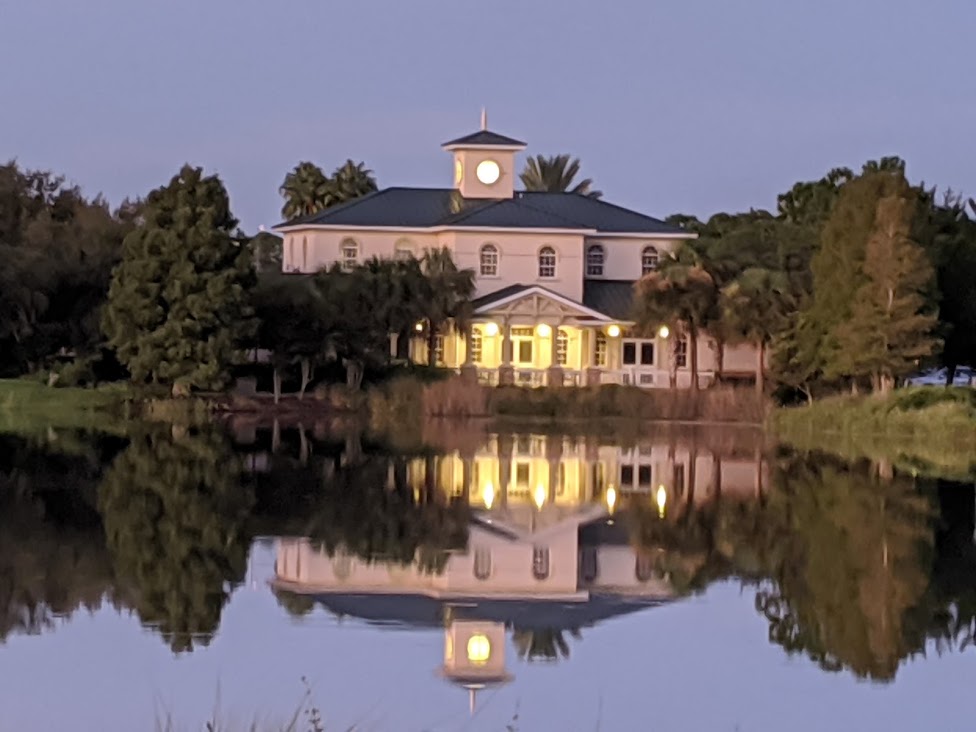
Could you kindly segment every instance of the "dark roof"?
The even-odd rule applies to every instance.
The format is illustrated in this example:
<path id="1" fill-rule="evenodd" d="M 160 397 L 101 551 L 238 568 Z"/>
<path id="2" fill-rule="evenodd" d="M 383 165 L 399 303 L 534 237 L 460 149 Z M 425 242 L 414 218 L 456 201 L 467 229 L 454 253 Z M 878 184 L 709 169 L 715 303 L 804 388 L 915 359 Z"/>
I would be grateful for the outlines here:
<path id="1" fill-rule="evenodd" d="M 466 145 L 471 145 L 509 147 L 525 147 L 527 143 L 487 130 L 480 130 L 476 132 L 450 141 L 443 144 L 443 147 Z"/>
<path id="2" fill-rule="evenodd" d="M 279 227 L 305 224 L 358 227 L 392 227 L 429 228 L 439 226 L 499 228 L 538 228 L 595 230 L 600 233 L 688 234 L 682 228 L 669 225 L 660 220 L 599 200 L 573 193 L 517 192 L 513 198 L 497 199 L 466 199 L 454 188 L 413 188 L 397 187 L 381 190 L 312 215 L 281 223 Z"/>
<path id="3" fill-rule="evenodd" d="M 525 291 L 536 289 L 541 290 L 558 298 L 565 299 L 570 299 L 543 286 L 536 284 L 531 285 L 513 284 L 487 294 L 483 295 L 472 301 L 473 310 L 476 311 L 485 306 Z"/>
<path id="4" fill-rule="evenodd" d="M 587 307 L 619 320 L 632 320 L 633 292 L 634 282 L 617 280 L 598 280 L 586 279 L 583 285 L 583 304 Z"/>

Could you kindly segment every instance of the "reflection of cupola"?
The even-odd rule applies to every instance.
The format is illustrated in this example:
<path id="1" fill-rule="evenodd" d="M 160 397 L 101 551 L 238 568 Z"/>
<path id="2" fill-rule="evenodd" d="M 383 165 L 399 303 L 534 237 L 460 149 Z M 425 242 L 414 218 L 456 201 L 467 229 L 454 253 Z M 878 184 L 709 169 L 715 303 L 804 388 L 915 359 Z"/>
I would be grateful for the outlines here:
<path id="1" fill-rule="evenodd" d="M 486 113 L 482 111 L 481 131 L 444 143 L 442 148 L 454 154 L 454 187 L 466 198 L 497 199 L 512 198 L 514 194 L 515 168 L 515 154 L 525 149 L 525 143 L 488 130 Z"/>
<path id="2" fill-rule="evenodd" d="M 483 621 L 453 620 L 445 632 L 445 644 L 444 663 L 441 672 L 444 677 L 469 691 L 471 712 L 474 713 L 477 690 L 506 683 L 513 677 L 505 671 L 505 629 L 502 623 Z"/>

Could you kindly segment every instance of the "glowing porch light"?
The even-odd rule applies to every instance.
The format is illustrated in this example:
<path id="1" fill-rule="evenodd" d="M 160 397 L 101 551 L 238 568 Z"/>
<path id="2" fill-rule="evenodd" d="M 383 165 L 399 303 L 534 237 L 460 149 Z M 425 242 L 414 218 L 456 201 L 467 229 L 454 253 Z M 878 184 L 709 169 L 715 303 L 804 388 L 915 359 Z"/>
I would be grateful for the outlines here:
<path id="1" fill-rule="evenodd" d="M 552 333 L 551 327 L 547 324 L 544 323 L 537 326 L 537 332 L 540 337 L 545 338 L 549 338 Z"/>
<path id="2" fill-rule="evenodd" d="M 612 338 L 616 338 L 620 336 L 621 330 L 619 326 L 614 324 L 607 327 L 607 334 Z"/>
<path id="3" fill-rule="evenodd" d="M 417 322 L 415 325 L 415 329 L 417 332 L 421 332 L 424 330 L 424 326 L 423 322 Z"/>
<path id="4" fill-rule="evenodd" d="M 468 661 L 473 664 L 478 665 L 483 665 L 487 663 L 491 655 L 491 644 L 487 636 L 479 633 L 471 636 L 468 641 L 466 648 Z"/>
<path id="5" fill-rule="evenodd" d="M 612 485 L 608 487 L 606 494 L 606 501 L 608 509 L 608 512 L 612 515 L 614 512 L 617 500 L 617 491 Z"/>
<path id="6" fill-rule="evenodd" d="M 485 335 L 490 336 L 494 336 L 498 335 L 498 323 L 489 323 L 485 327 Z"/>
<path id="7" fill-rule="evenodd" d="M 670 334 L 670 328 L 666 325 L 662 325 L 658 332 L 659 337 L 663 339 L 667 339 Z"/>
<path id="8" fill-rule="evenodd" d="M 546 498 L 546 492 L 544 487 L 540 482 L 536 487 L 534 493 L 534 501 L 537 508 L 541 510 L 545 502 Z"/>
<path id="9" fill-rule="evenodd" d="M 656 501 L 659 517 L 663 518 L 665 514 L 666 503 L 667 499 L 666 490 L 664 485 L 659 485 L 656 492 Z"/>
<path id="10" fill-rule="evenodd" d="M 495 491 L 492 483 L 488 482 L 485 486 L 483 492 L 483 500 L 486 509 L 491 510 L 495 496 Z"/>

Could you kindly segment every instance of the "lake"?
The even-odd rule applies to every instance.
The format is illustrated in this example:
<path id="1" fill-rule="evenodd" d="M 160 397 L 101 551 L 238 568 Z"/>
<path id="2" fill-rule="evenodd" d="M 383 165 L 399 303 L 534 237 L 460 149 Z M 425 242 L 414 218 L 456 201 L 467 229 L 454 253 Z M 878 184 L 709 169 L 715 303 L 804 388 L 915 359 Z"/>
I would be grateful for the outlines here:
<path id="1" fill-rule="evenodd" d="M 0 437 L 0 730 L 200 730 L 216 718 L 215 730 L 279 729 L 301 709 L 296 731 L 314 730 L 313 707 L 326 730 L 972 730 L 970 695 L 976 672 L 976 496 L 972 486 L 885 464 L 791 451 L 748 429 L 673 427 L 558 433 L 538 427 L 485 428 L 433 423 L 422 433 L 375 437 L 324 425 L 262 428 L 244 423 L 221 428 L 133 427 L 102 434 L 52 430 Z"/>

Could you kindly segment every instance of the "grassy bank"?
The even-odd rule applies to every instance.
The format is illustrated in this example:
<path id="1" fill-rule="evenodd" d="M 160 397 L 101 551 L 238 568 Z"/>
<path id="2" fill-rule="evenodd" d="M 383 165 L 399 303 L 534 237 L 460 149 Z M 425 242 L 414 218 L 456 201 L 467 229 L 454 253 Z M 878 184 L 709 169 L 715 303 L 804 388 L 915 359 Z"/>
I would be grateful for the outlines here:
<path id="1" fill-rule="evenodd" d="M 95 388 L 53 388 L 32 379 L 0 380 L 0 431 L 32 432 L 50 427 L 108 430 L 130 418 L 133 411 L 134 398 L 128 385 L 115 383 Z"/>
<path id="2" fill-rule="evenodd" d="M 849 459 L 866 458 L 877 461 L 885 461 L 902 470 L 958 480 L 976 479 L 976 390 L 964 388 L 918 387 L 897 391 L 886 397 L 838 397 L 825 399 L 808 406 L 779 409 L 771 415 L 770 428 L 780 440 L 802 450 L 819 450 L 833 453 Z"/>

